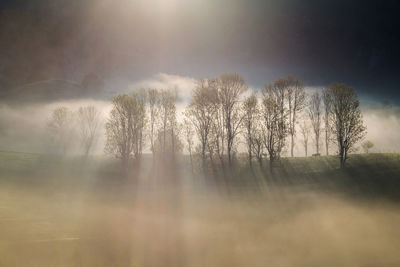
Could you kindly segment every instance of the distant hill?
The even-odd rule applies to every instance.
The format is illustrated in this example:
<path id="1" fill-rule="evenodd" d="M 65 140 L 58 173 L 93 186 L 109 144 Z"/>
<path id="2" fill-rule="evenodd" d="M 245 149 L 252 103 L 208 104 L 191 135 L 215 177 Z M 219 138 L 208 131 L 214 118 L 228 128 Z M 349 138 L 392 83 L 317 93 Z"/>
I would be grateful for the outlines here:
<path id="1" fill-rule="evenodd" d="M 1 99 L 13 102 L 42 102 L 55 101 L 65 99 L 72 99 L 89 97 L 94 98 L 100 98 L 104 97 L 104 84 L 102 80 L 93 75 L 87 75 L 83 80 L 82 84 L 66 80 L 58 79 L 54 79 L 39 81 L 22 85 L 9 90 L 2 94 Z"/>

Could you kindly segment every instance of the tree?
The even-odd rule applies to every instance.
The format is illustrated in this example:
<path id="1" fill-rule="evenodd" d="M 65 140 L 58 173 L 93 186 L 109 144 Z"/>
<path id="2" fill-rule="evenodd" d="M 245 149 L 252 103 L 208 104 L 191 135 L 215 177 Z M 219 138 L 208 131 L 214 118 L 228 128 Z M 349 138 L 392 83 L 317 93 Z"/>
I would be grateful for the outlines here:
<path id="1" fill-rule="evenodd" d="M 177 124 L 176 115 L 176 108 L 175 103 L 177 98 L 177 94 L 176 90 L 164 89 L 159 92 L 159 96 L 158 107 L 159 112 L 158 112 L 160 120 L 160 127 L 158 131 L 159 148 L 161 153 L 164 154 L 167 152 L 167 135 L 169 135 L 170 140 L 171 150 L 172 156 L 175 156 L 175 152 L 176 144 L 174 143 L 176 139 L 176 128 Z"/>
<path id="2" fill-rule="evenodd" d="M 141 89 L 138 91 L 133 93 L 131 97 L 133 102 L 134 107 L 132 126 L 131 124 L 132 129 L 131 129 L 135 143 L 134 148 L 134 155 L 137 160 L 141 158 L 144 145 L 144 137 L 143 139 L 144 134 L 143 133 L 145 129 L 146 122 L 146 109 L 147 95 L 145 89 Z"/>
<path id="3" fill-rule="evenodd" d="M 54 142 L 58 145 L 64 155 L 67 150 L 70 140 L 71 133 L 73 124 L 73 119 L 72 112 L 66 107 L 62 106 L 54 109 L 51 116 L 50 120 L 48 122 L 47 126 L 50 132 L 53 137 Z"/>
<path id="4" fill-rule="evenodd" d="M 112 103 L 113 107 L 110 113 L 110 117 L 106 124 L 106 135 L 107 137 L 105 149 L 106 153 L 112 154 L 116 157 L 121 159 L 125 168 L 127 168 L 129 159 L 133 157 L 139 162 L 142 153 L 143 143 L 143 132 L 145 125 L 145 100 L 143 97 L 143 92 L 133 93 L 133 96 L 123 95 L 119 95 L 113 98 Z"/>
<path id="5" fill-rule="evenodd" d="M 228 163 L 231 170 L 232 166 L 232 150 L 234 146 L 235 139 L 239 131 L 239 127 L 240 127 L 243 116 L 242 117 L 239 104 L 242 94 L 248 90 L 248 88 L 244 81 L 243 77 L 235 73 L 230 73 L 221 75 L 218 79 L 218 98 L 221 104 L 222 108 L 223 116 L 225 123 L 226 139 L 227 147 Z"/>
<path id="6" fill-rule="evenodd" d="M 364 142 L 363 141 L 362 145 L 361 145 L 365 153 L 368 154 L 370 149 L 374 147 L 374 145 L 371 141 L 368 140 Z"/>
<path id="7" fill-rule="evenodd" d="M 100 112 L 93 106 L 87 106 L 78 108 L 77 117 L 80 131 L 81 143 L 84 150 L 85 157 L 89 155 L 90 151 L 96 140 L 97 136 L 98 127 L 100 123 Z"/>
<path id="8" fill-rule="evenodd" d="M 283 149 L 288 132 L 287 119 L 287 113 L 284 105 L 286 88 L 286 82 L 284 79 L 280 79 L 271 84 L 266 86 L 263 91 L 263 108 L 262 112 L 264 133 L 263 138 L 264 145 L 269 155 L 270 165 L 270 169 L 272 173 L 272 165 L 275 160 L 280 158 L 281 153 Z"/>
<path id="9" fill-rule="evenodd" d="M 305 153 L 306 158 L 308 155 L 308 142 L 310 131 L 310 125 L 308 123 L 306 118 L 305 117 L 300 125 L 300 131 L 302 135 L 303 139 L 302 142 L 304 147 Z"/>
<path id="10" fill-rule="evenodd" d="M 291 137 L 291 144 L 290 149 L 291 153 L 291 157 L 293 157 L 294 148 L 295 144 L 296 128 L 298 114 L 304 109 L 305 105 L 305 101 L 306 97 L 304 87 L 300 81 L 296 79 L 289 75 L 287 79 L 287 86 L 288 86 L 286 95 L 289 115 L 288 130 Z"/>
<path id="11" fill-rule="evenodd" d="M 319 154 L 320 144 L 321 124 L 321 117 L 322 113 L 321 106 L 321 97 L 319 93 L 320 92 L 315 92 L 315 93 L 311 95 L 311 99 L 310 99 L 308 112 L 314 134 L 315 140 L 316 149 L 316 153 Z"/>
<path id="12" fill-rule="evenodd" d="M 243 112 L 244 116 L 243 123 L 244 133 L 247 146 L 250 167 L 252 168 L 252 160 L 253 142 L 253 138 L 255 134 L 255 122 L 258 111 L 257 105 L 258 103 L 257 98 L 254 94 L 248 97 L 247 97 L 243 103 Z"/>
<path id="13" fill-rule="evenodd" d="M 150 148 L 152 152 L 153 156 L 153 163 L 155 159 L 155 154 L 154 147 L 156 126 L 157 118 L 159 112 L 157 107 L 159 106 L 158 101 L 159 103 L 159 93 L 157 89 L 148 89 L 148 100 L 149 104 L 150 122 L 150 130 L 149 134 L 150 140 Z"/>
<path id="14" fill-rule="evenodd" d="M 263 139 L 264 141 L 263 134 L 263 130 L 261 124 L 261 122 L 258 117 L 257 120 L 252 132 L 252 143 L 251 141 L 252 147 L 251 146 L 252 152 L 256 158 L 259 164 L 260 168 L 262 167 L 262 159 L 264 150 L 264 146 Z"/>
<path id="15" fill-rule="evenodd" d="M 219 88 L 218 87 L 218 79 L 209 79 L 209 85 L 214 93 L 215 101 L 213 101 L 213 108 L 214 114 L 211 126 L 211 130 L 210 134 L 209 141 L 214 147 L 214 153 L 218 156 L 220 163 L 224 176 L 226 175 L 225 161 L 226 147 L 227 147 L 226 142 L 226 123 L 225 114 L 222 103 L 220 100 L 218 92 Z"/>
<path id="16" fill-rule="evenodd" d="M 186 113 L 185 111 L 186 118 L 192 122 L 196 133 L 200 142 L 200 148 L 201 152 L 202 164 L 203 171 L 205 171 L 206 165 L 206 153 L 209 141 L 210 134 L 214 116 L 215 110 L 215 102 L 217 101 L 217 97 L 216 92 L 213 88 L 209 86 L 209 80 L 203 78 L 194 89 L 192 95 L 192 102 L 187 108 Z"/>
<path id="17" fill-rule="evenodd" d="M 329 99 L 329 95 L 328 94 L 327 89 L 324 89 L 322 95 L 322 97 L 324 105 L 324 123 L 325 137 L 326 155 L 329 155 L 329 149 L 330 135 L 331 135 L 330 131 L 329 118 L 330 114 L 331 106 Z"/>
<path id="18" fill-rule="evenodd" d="M 118 95 L 112 99 L 112 103 L 113 107 L 110 113 L 110 117 L 106 123 L 106 136 L 107 136 L 105 148 L 106 153 L 112 154 L 116 157 L 121 159 L 123 163 L 124 168 L 126 168 L 133 149 L 133 143 L 131 129 L 130 125 L 131 121 L 132 107 L 131 98 L 127 95 Z"/>
<path id="19" fill-rule="evenodd" d="M 356 143 L 364 138 L 366 132 L 366 128 L 363 124 L 362 115 L 359 106 L 359 100 L 353 88 L 343 84 L 337 83 L 330 85 L 327 91 L 331 108 L 331 130 L 336 138 L 335 140 L 338 147 L 341 168 L 344 168 L 349 153 L 353 150 Z"/>
<path id="20" fill-rule="evenodd" d="M 187 145 L 187 149 L 189 154 L 191 166 L 192 173 L 193 171 L 194 166 L 193 161 L 193 154 L 194 142 L 193 137 L 195 133 L 194 134 L 193 124 L 187 119 L 189 118 L 185 118 L 182 124 L 183 131 L 185 138 L 185 140 Z"/>
<path id="21" fill-rule="evenodd" d="M 154 148 L 157 154 L 164 157 L 161 159 L 166 163 L 175 163 L 176 156 L 180 154 L 183 150 L 184 145 L 180 137 L 180 133 L 177 128 L 173 128 L 167 127 L 166 130 L 166 134 L 161 127 L 157 133 L 158 137 L 158 140 L 164 140 L 164 135 L 165 137 L 165 144 L 163 141 L 155 143 L 155 147 Z"/>

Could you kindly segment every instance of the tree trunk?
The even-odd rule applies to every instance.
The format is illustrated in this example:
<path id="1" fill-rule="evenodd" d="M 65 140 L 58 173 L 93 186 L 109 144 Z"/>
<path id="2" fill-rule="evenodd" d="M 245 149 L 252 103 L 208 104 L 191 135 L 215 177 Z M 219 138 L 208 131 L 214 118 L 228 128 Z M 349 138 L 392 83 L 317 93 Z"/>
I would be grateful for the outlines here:
<path id="1" fill-rule="evenodd" d="M 194 171 L 193 160 L 192 156 L 192 152 L 190 150 L 189 155 L 190 153 L 190 158 L 191 168 L 192 174 Z"/>
<path id="2" fill-rule="evenodd" d="M 343 147 L 340 147 L 340 153 L 339 151 L 340 161 L 340 167 L 342 170 L 345 166 L 345 152 Z"/>
<path id="3" fill-rule="evenodd" d="M 202 148 L 202 166 L 203 172 L 205 175 L 206 169 L 206 158 L 205 149 L 205 145 L 203 145 Z"/>
<path id="4" fill-rule="evenodd" d="M 258 157 L 258 162 L 261 169 L 262 166 L 262 157 Z"/>
<path id="5" fill-rule="evenodd" d="M 175 141 L 174 134 L 174 130 L 172 127 L 171 132 L 171 141 L 172 149 L 171 147 L 172 153 L 171 157 L 173 161 L 174 163 L 175 161 Z"/>
<path id="6" fill-rule="evenodd" d="M 230 116 L 227 115 L 226 127 L 227 129 L 227 145 L 228 161 L 229 169 L 232 170 L 232 160 L 231 156 L 232 142 L 233 141 L 232 134 L 231 123 Z"/>
<path id="7" fill-rule="evenodd" d="M 126 172 L 127 172 L 128 168 L 128 162 L 129 164 L 128 157 L 125 155 L 123 155 L 122 159 L 123 171 Z"/>
<path id="8" fill-rule="evenodd" d="M 221 162 L 221 168 L 224 176 L 226 176 L 226 170 L 224 161 L 223 156 L 224 155 L 220 155 L 219 153 L 220 164 Z"/>
<path id="9" fill-rule="evenodd" d="M 248 124 L 247 129 L 248 127 L 248 149 L 249 161 L 249 165 L 252 170 L 252 142 L 251 128 L 252 128 L 251 124 Z"/>
<path id="10" fill-rule="evenodd" d="M 291 157 L 294 157 L 294 136 L 295 135 L 291 134 Z"/>
<path id="11" fill-rule="evenodd" d="M 211 166 L 213 173 L 215 179 L 217 179 L 218 176 L 218 172 L 215 166 L 215 163 L 213 159 L 213 156 L 210 150 L 209 152 L 209 157 Z"/>
<path id="12" fill-rule="evenodd" d="M 271 157 L 269 159 L 269 167 L 271 175 L 273 175 L 273 165 L 274 159 L 275 158 Z"/>
<path id="13" fill-rule="evenodd" d="M 344 169 L 345 165 L 345 161 L 343 157 L 341 155 L 340 160 L 340 168 L 343 169 Z"/>
<path id="14" fill-rule="evenodd" d="M 163 133 L 163 142 L 162 149 L 164 155 L 165 153 L 165 149 L 166 135 L 166 129 L 164 126 Z"/>
<path id="15" fill-rule="evenodd" d="M 228 161 L 229 169 L 232 169 L 232 165 L 231 152 L 231 146 L 229 142 L 228 143 L 227 149 L 228 157 Z"/>
<path id="16" fill-rule="evenodd" d="M 328 132 L 326 129 L 325 134 L 326 136 L 325 137 L 326 141 L 325 139 L 326 149 L 326 155 L 329 155 L 329 147 L 328 136 Z"/>
<path id="17" fill-rule="evenodd" d="M 251 147 L 249 150 L 249 154 L 248 152 L 249 156 L 249 165 L 251 169 L 252 167 L 252 158 Z"/>

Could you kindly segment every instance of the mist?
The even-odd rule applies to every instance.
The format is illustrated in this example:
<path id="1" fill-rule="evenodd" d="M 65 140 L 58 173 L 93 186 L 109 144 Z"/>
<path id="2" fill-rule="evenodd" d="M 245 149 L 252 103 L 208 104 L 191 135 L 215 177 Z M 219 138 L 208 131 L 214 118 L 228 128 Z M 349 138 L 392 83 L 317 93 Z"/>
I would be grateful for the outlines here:
<path id="1" fill-rule="evenodd" d="M 40 153 L 46 152 L 57 153 L 56 149 L 52 145 L 47 126 L 52 112 L 55 108 L 63 106 L 67 107 L 72 111 L 77 111 L 79 107 L 93 105 L 100 111 L 102 124 L 99 128 L 98 141 L 93 149 L 93 153 L 99 155 L 104 154 L 104 143 L 105 139 L 104 124 L 107 120 L 111 107 L 111 103 L 109 99 L 74 98 L 70 99 L 34 103 L 27 101 L 24 105 L 4 102 L 0 105 L 0 150 Z M 398 133 L 400 129 L 400 115 L 398 107 L 367 100 L 361 100 L 364 121 L 368 129 L 365 139 L 369 140 L 375 144 L 370 152 L 389 153 L 398 153 L 400 149 L 398 142 Z M 130 94 L 142 88 L 151 88 L 160 89 L 167 88 L 176 90 L 178 94 L 177 109 L 178 121 L 182 122 L 184 109 L 190 101 L 192 90 L 196 87 L 197 81 L 193 78 L 163 73 L 159 73 L 147 78 L 133 83 L 124 90 L 119 90 L 114 92 Z M 304 149 L 301 144 L 302 138 L 299 132 L 296 137 L 295 156 L 304 156 Z M 71 147 L 67 153 L 76 154 L 81 153 L 79 145 L 77 133 L 75 133 Z M 314 153 L 314 140 L 310 139 L 309 148 L 310 153 Z M 322 89 L 321 88 L 309 87 L 306 92 L 311 93 Z M 253 88 L 246 94 L 250 95 L 252 91 L 258 93 L 259 89 Z M 244 151 L 243 139 L 240 143 L 240 151 Z M 337 148 L 331 144 L 331 150 L 333 151 Z M 151 152 L 147 146 L 146 153 Z M 362 152 L 360 147 L 357 152 Z"/>
<path id="2" fill-rule="evenodd" d="M 3 203 L 0 207 L 1 236 L 0 247 L 1 263 L 6 265 L 67 266 L 263 266 L 338 266 L 397 266 L 400 260 L 397 255 L 400 233 L 397 226 L 400 222 L 398 199 L 399 146 L 397 139 L 400 123 L 398 107 L 361 100 L 362 117 L 368 130 L 365 138 L 375 144 L 368 154 L 362 153 L 358 142 L 345 168 L 340 168 L 334 145 L 330 147 L 331 156 L 305 157 L 299 133 L 295 140 L 294 157 L 290 157 L 287 146 L 282 151 L 282 156 L 276 164 L 272 164 L 267 157 L 263 156 L 263 165 L 248 165 L 245 138 L 239 134 L 232 170 L 225 167 L 212 157 L 202 166 L 199 150 L 190 153 L 184 139 L 184 112 L 192 102 L 199 81 L 191 78 L 161 73 L 133 83 L 130 87 L 118 92 L 139 100 L 141 88 L 154 88 L 161 96 L 168 95 L 173 107 L 167 119 L 177 119 L 169 124 L 174 126 L 179 134 L 173 142 L 184 144 L 170 151 L 171 142 L 162 145 L 162 120 L 158 121 L 160 147 L 152 151 L 149 141 L 149 131 L 146 127 L 142 156 L 131 155 L 125 162 L 118 153 L 107 152 L 108 128 L 115 114 L 116 100 L 77 97 L 36 102 L 2 103 L 0 107 L 0 197 Z M 77 114 L 79 107 L 93 106 L 98 112 L 99 123 L 95 140 L 89 155 L 85 155 L 81 144 Z M 60 139 L 55 139 L 49 128 L 53 113 L 59 107 L 66 107 L 74 119 L 69 121 L 71 128 L 61 141 L 68 149 L 60 151 Z M 244 96 L 259 93 L 259 89 L 251 88 Z M 309 153 L 315 153 L 312 138 L 309 145 Z M 309 95 L 320 88 L 306 88 Z M 158 120 L 164 115 L 159 107 Z"/>
<path id="3" fill-rule="evenodd" d="M 400 53 L 400 3 L 396 1 L 202 0 L 39 0 L 1 0 L 0 5 L 0 266 L 78 266 L 189 267 L 202 266 L 345 267 L 400 266 L 400 138 L 400 96 L 398 88 Z"/>
<path id="4" fill-rule="evenodd" d="M 399 262 L 397 241 L 400 236 L 397 226 L 400 222 L 399 209 L 396 199 L 388 199 L 390 191 L 379 191 L 385 178 L 391 175 L 399 159 L 376 158 L 366 165 L 359 163 L 352 164 L 353 171 L 368 167 L 368 175 L 363 177 L 364 185 L 352 180 L 354 173 L 333 175 L 328 168 L 337 161 L 333 157 L 328 164 L 318 159 L 315 166 L 309 161 L 303 160 L 301 170 L 297 167 L 296 172 L 274 177 L 258 175 L 253 179 L 248 171 L 238 169 L 237 179 L 227 182 L 223 177 L 205 178 L 191 173 L 187 159 L 174 166 L 158 164 L 154 167 L 150 158 L 144 158 L 140 172 L 134 168 L 127 174 L 122 174 L 119 162 L 99 158 L 94 161 L 83 161 L 79 158 L 62 158 L 0 152 L 1 187 L 0 192 L 2 204 L 0 211 L 2 240 L 0 250 L 3 264 L 54 266 L 61 264 L 69 266 L 83 265 L 88 266 L 248 266 L 263 266 L 267 263 L 276 266 L 364 266 L 375 265 L 396 266 Z M 284 167 L 292 171 L 300 162 L 290 161 Z M 386 164 L 384 169 L 380 169 L 379 164 Z M 379 175 L 381 182 L 373 180 Z"/>
<path id="5" fill-rule="evenodd" d="M 80 100 L 68 100 L 44 103 L 20 105 L 8 105 L 4 103 L 0 105 L 1 112 L 0 119 L 0 129 L 1 142 L 0 149 L 7 151 L 15 151 L 37 153 L 58 153 L 56 146 L 52 141 L 52 137 L 49 131 L 48 126 L 52 113 L 55 108 L 63 106 L 76 113 L 79 107 L 91 105 L 95 106 L 100 111 L 102 124 L 100 125 L 98 135 L 99 139 L 96 144 L 93 150 L 93 154 L 103 154 L 104 140 L 104 125 L 110 109 L 110 103 L 91 99 L 82 99 Z M 73 131 L 69 137 L 71 142 L 68 151 L 69 154 L 82 154 L 79 142 L 79 135 L 77 127 L 74 122 Z"/>

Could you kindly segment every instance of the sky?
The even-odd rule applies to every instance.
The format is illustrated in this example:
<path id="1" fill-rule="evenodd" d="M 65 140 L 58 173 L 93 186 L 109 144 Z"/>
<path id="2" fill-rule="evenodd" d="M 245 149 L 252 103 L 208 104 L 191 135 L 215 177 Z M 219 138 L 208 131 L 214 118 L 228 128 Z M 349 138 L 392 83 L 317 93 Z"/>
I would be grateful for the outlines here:
<path id="1" fill-rule="evenodd" d="M 161 73 L 198 79 L 203 77 L 216 76 L 226 72 L 239 72 L 251 87 L 260 88 L 278 78 L 291 74 L 300 79 L 307 86 L 326 86 L 334 82 L 342 82 L 353 86 L 362 97 L 399 104 L 397 76 L 400 70 L 399 12 L 400 5 L 399 1 L 362 1 L 238 0 L 67 0 L 2 0 L 0 6 L 0 85 L 2 98 L 23 94 L 33 88 L 29 84 L 51 80 L 61 80 L 80 85 L 87 75 L 98 77 L 105 85 L 93 90 L 77 88 L 67 95 L 55 91 L 48 97 L 74 97 L 81 95 L 97 97 L 109 97 L 114 91 L 125 90 L 129 85 Z"/>
<path id="2" fill-rule="evenodd" d="M 345 83 L 355 88 L 360 98 L 369 131 L 369 136 L 383 151 L 400 150 L 397 134 L 400 130 L 398 75 L 400 71 L 400 1 L 287 0 L 33 0 L 0 0 L 0 111 L 0 149 L 8 149 L 7 144 L 21 143 L 25 132 L 38 124 L 24 118 L 27 112 L 45 122 L 46 116 L 56 104 L 65 103 L 73 107 L 85 100 L 94 101 L 107 112 L 112 95 L 134 91 L 142 87 L 164 88 L 179 87 L 181 104 L 188 102 L 196 80 L 206 77 L 215 77 L 228 72 L 237 72 L 243 76 L 250 88 L 257 90 L 279 78 L 290 74 L 301 80 L 308 90 L 320 89 L 334 82 Z M 381 129 L 392 126 L 383 143 L 376 129 Z M 39 137 L 43 129 L 36 128 L 36 132 Z M 20 150 L 28 149 L 21 145 Z"/>

